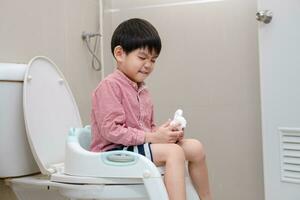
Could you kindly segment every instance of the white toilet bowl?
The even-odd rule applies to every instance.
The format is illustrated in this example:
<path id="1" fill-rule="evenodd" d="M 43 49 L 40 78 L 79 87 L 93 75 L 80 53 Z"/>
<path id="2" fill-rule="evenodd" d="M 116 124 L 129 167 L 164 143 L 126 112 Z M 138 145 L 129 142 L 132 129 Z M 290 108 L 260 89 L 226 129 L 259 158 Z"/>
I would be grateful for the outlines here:
<path id="1" fill-rule="evenodd" d="M 21 173 L 16 169 L 8 174 L 9 165 L 2 169 L 0 167 L 0 177 L 8 177 L 28 175 L 37 171 L 37 165 L 42 174 L 38 175 L 7 179 L 6 181 L 12 188 L 19 199 L 29 200 L 41 199 L 45 200 L 56 199 L 159 199 L 163 200 L 168 199 L 166 191 L 159 171 L 155 165 L 143 156 L 130 152 L 113 152 L 97 153 L 91 152 L 85 149 L 88 145 L 81 142 L 88 141 L 89 134 L 84 135 L 88 137 L 81 138 L 82 134 L 89 131 L 88 127 L 82 128 L 81 120 L 76 103 L 65 79 L 54 63 L 46 57 L 34 57 L 26 67 L 26 73 L 24 77 L 23 100 L 24 118 L 28 143 L 23 141 L 25 149 L 29 143 L 31 151 L 28 158 L 33 155 L 35 161 L 29 161 L 30 169 Z M 187 189 L 188 199 L 198 199 L 189 179 L 187 176 Z M 15 136 L 9 140 L 14 142 L 9 148 L 17 148 L 17 143 L 22 139 Z M 0 162 L 4 163 L 9 154 L 0 152 Z M 18 160 L 20 156 L 12 153 L 12 158 Z M 14 125 L 22 128 L 22 123 L 16 122 Z M 28 164 L 25 161 L 25 164 L 19 165 L 19 169 Z M 15 107 L 14 102 L 6 106 Z M 75 127 L 71 131 L 68 137 L 68 132 L 71 127 Z M 0 64 L 0 71 L 5 64 Z M 0 76 L 0 83 L 5 81 Z M 2 108 L 4 111 L 10 108 Z M 20 111 L 16 115 L 22 115 Z M 7 133 L 6 138 L 11 136 Z M 14 81 L 8 81 L 9 84 Z M 4 113 L 1 109 L 0 113 Z"/>

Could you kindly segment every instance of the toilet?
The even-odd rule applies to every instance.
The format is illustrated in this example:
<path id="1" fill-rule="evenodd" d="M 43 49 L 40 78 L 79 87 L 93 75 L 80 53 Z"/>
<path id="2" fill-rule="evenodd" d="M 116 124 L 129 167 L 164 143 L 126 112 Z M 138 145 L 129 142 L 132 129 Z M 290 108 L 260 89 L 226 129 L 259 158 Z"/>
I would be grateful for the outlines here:
<path id="1" fill-rule="evenodd" d="M 83 127 L 77 106 L 71 91 L 63 75 L 55 64 L 47 57 L 39 56 L 34 58 L 27 64 L 0 63 L 0 178 L 5 178 L 5 182 L 9 185 L 20 200 L 35 200 L 96 199 L 141 199 L 164 200 L 169 199 L 163 182 L 161 169 L 156 167 L 151 161 L 140 155 L 132 152 L 117 151 L 97 153 L 88 151 L 91 138 L 91 130 L 89 126 Z M 188 199 L 199 199 L 188 176 L 186 176 L 186 183 Z"/>

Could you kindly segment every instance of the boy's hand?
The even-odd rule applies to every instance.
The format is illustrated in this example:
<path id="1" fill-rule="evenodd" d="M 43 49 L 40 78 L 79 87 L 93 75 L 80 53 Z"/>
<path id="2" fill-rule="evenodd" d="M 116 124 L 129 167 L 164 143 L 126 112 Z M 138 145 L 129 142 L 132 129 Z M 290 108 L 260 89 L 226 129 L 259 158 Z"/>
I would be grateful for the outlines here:
<path id="1" fill-rule="evenodd" d="M 173 126 L 170 122 L 170 125 L 172 129 L 172 131 L 176 131 L 181 130 L 181 125 L 178 121 L 177 124 L 176 122 Z"/>
<path id="2" fill-rule="evenodd" d="M 183 134 L 182 135 L 182 136 L 178 138 L 178 141 L 182 140 L 184 137 L 184 129 L 182 129 Z"/>
<path id="3" fill-rule="evenodd" d="M 177 131 L 181 130 L 183 133 L 178 139 L 176 142 L 177 142 L 183 139 L 184 137 L 184 128 L 181 128 L 181 124 L 179 123 L 175 123 L 175 124 L 170 126 L 172 126 L 172 131 Z"/>
<path id="4" fill-rule="evenodd" d="M 156 143 L 174 143 L 183 138 L 183 132 L 182 130 L 178 130 L 177 126 L 171 126 L 170 124 L 170 120 L 168 120 L 168 121 L 159 127 L 158 128 L 155 133 L 146 133 L 145 141 L 147 142 Z"/>

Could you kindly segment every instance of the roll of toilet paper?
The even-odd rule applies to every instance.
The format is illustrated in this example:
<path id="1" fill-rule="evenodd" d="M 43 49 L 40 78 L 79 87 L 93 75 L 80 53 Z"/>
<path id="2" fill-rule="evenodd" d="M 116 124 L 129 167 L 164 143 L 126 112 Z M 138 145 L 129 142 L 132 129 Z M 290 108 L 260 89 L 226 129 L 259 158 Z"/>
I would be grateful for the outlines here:
<path id="1" fill-rule="evenodd" d="M 182 129 L 186 128 L 186 124 L 187 124 L 186 120 L 183 116 L 183 111 L 180 109 L 179 109 L 175 112 L 173 120 L 170 123 L 171 126 L 175 126 L 176 124 L 180 124 L 179 128 Z"/>

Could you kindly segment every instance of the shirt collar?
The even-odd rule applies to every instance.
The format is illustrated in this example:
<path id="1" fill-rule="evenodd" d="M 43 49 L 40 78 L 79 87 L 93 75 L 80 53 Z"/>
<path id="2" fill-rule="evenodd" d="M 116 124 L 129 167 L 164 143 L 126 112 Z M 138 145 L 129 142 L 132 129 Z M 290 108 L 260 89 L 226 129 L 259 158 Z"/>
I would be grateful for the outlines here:
<path id="1" fill-rule="evenodd" d="M 124 80 L 130 84 L 128 85 L 131 85 L 135 90 L 139 92 L 146 88 L 145 83 L 146 82 L 140 82 L 142 83 L 138 84 L 135 82 L 129 79 L 123 72 L 118 69 L 116 69 L 115 72 Z"/>

